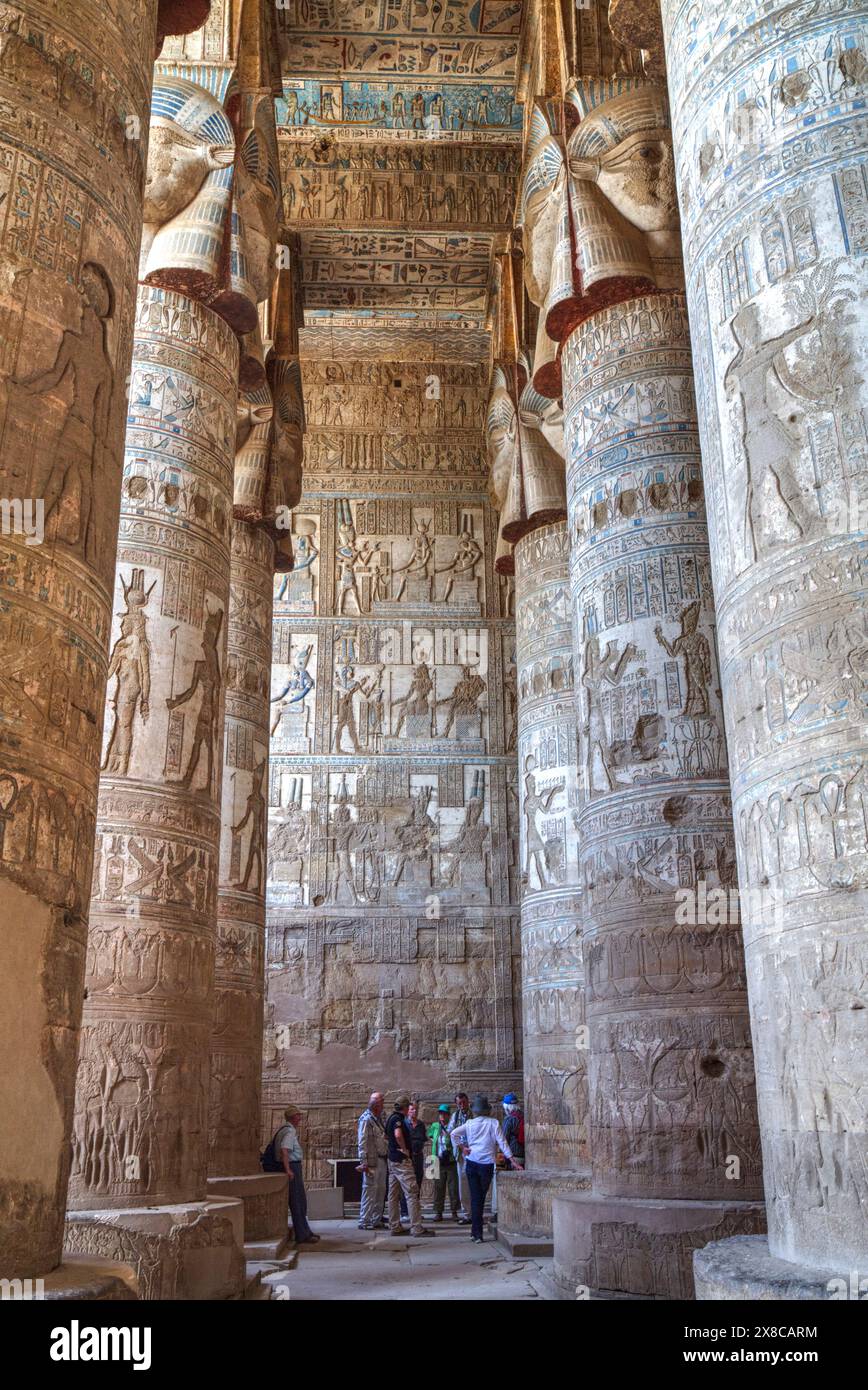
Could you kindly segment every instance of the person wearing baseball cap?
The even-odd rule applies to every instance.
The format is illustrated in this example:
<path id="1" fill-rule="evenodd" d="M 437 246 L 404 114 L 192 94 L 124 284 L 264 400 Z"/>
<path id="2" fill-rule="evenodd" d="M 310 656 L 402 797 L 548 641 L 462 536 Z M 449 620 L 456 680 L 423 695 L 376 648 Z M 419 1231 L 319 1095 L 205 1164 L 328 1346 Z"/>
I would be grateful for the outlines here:
<path id="1" fill-rule="evenodd" d="M 524 1116 L 519 1097 L 512 1091 L 503 1096 L 504 1121 L 503 1126 L 503 1132 L 515 1158 L 523 1162 L 525 1158 L 525 1125 Z"/>
<path id="2" fill-rule="evenodd" d="M 388 1215 L 390 1235 L 403 1235 L 403 1230 L 400 1223 L 400 1199 L 403 1191 L 410 1219 L 410 1235 L 415 1238 L 435 1235 L 433 1231 L 423 1229 L 419 1186 L 413 1166 L 408 1131 L 404 1120 L 411 1103 L 409 1095 L 401 1094 L 395 1100 L 393 1110 L 385 1125 L 388 1148 Z"/>

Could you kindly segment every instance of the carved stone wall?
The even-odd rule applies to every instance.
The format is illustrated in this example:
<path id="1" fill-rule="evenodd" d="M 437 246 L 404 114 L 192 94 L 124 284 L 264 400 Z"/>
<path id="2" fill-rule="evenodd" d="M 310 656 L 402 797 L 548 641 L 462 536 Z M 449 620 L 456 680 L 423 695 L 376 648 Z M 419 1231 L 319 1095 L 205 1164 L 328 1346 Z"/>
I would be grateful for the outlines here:
<path id="1" fill-rule="evenodd" d="M 864 160 L 868 38 L 865 6 L 769 4 L 759 23 L 745 0 L 732 6 L 724 29 L 709 11 L 668 0 L 663 5 L 704 467 L 707 482 L 741 889 L 753 890 L 744 922 L 772 1255 L 841 1272 L 866 1265 L 866 1008 L 868 869 L 866 805 L 865 522 L 868 485 L 865 397 L 864 265 L 868 241 L 868 188 Z M 770 925 L 763 903 L 777 904 Z"/>
<path id="2" fill-rule="evenodd" d="M 205 307 L 174 292 L 141 286 L 131 379 L 113 630 L 86 976 L 87 993 L 79 1061 L 70 1208 L 154 1206 L 203 1199 L 208 1149 L 209 1044 L 214 1004 L 214 961 L 222 770 L 220 740 L 223 723 L 238 346 L 230 326 Z"/>
<path id="3" fill-rule="evenodd" d="M 451 362 L 363 362 L 318 358 L 303 362 L 307 430 L 304 495 L 293 515 L 294 571 L 276 579 L 271 740 L 268 957 L 264 1130 L 291 1098 L 307 1112 L 307 1159 L 314 1182 L 330 1182 L 326 1157 L 354 1152 L 358 1105 L 373 1088 L 416 1091 L 428 1101 L 448 1098 L 456 1083 L 501 1094 L 516 1084 L 519 1061 L 517 867 L 508 847 L 517 833 L 514 764 L 504 689 L 514 685 L 514 628 L 493 570 L 494 526 L 485 488 L 481 430 L 487 381 L 486 368 Z"/>
<path id="4" fill-rule="evenodd" d="M 88 0 L 26 0 L 0 8 L 0 489 L 5 500 L 0 550 L 2 576 L 0 729 L 0 975 L 3 979 L 0 1162 L 0 1267 L 5 1277 L 43 1274 L 59 1263 L 82 987 L 102 711 L 104 696 L 123 436 L 124 379 L 129 365 L 157 8 L 155 0 L 135 0 L 121 10 Z"/>
<path id="5" fill-rule="evenodd" d="M 565 521 L 537 529 L 515 544 L 515 565 L 522 946 L 522 979 L 526 1136 L 528 1168 L 578 1170 L 588 1165 L 587 1045 L 581 1030 L 584 1020 L 584 971 L 582 955 L 578 828 L 580 794 L 577 782 L 578 757 L 569 579 L 569 536 Z"/>

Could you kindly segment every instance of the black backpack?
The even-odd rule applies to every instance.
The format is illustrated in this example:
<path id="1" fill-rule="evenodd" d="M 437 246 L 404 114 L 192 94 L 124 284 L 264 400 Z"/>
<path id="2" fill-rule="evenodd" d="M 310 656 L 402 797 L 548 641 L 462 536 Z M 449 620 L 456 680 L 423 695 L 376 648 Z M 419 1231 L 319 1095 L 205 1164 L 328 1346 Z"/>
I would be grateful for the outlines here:
<path id="1" fill-rule="evenodd" d="M 260 1155 L 260 1163 L 264 1172 L 281 1173 L 285 1171 L 282 1163 L 277 1156 L 276 1141 L 281 1134 L 287 1129 L 289 1125 L 283 1124 L 276 1132 Z"/>

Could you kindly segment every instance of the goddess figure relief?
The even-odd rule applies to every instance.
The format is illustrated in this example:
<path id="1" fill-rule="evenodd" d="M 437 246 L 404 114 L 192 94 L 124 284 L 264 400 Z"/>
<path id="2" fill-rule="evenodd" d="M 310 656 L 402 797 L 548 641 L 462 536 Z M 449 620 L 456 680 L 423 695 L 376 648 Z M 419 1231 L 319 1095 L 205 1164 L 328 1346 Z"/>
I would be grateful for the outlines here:
<path id="1" fill-rule="evenodd" d="M 137 716 L 146 725 L 149 714 L 150 678 L 150 649 L 145 608 L 156 581 L 146 590 L 144 586 L 144 570 L 134 569 L 128 584 L 120 575 L 127 608 L 121 619 L 121 633 L 112 650 L 108 674 L 108 683 L 116 679 L 115 691 L 111 702 L 114 713 L 114 720 L 102 768 L 106 773 L 128 774 Z"/>

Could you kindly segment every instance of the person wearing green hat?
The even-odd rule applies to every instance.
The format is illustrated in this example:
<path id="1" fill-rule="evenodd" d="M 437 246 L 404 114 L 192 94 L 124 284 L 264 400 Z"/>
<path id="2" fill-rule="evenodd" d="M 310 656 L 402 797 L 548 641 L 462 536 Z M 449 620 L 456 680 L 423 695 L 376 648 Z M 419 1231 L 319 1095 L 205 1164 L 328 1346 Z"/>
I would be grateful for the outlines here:
<path id="1" fill-rule="evenodd" d="M 432 1142 L 432 1156 L 437 1160 L 438 1170 L 435 1180 L 433 1221 L 442 1221 L 446 1194 L 448 1190 L 452 1219 L 457 1221 L 459 1217 L 459 1194 L 458 1167 L 448 1129 L 450 1106 L 442 1103 L 438 1108 L 438 1119 L 428 1127 L 428 1136 Z"/>

